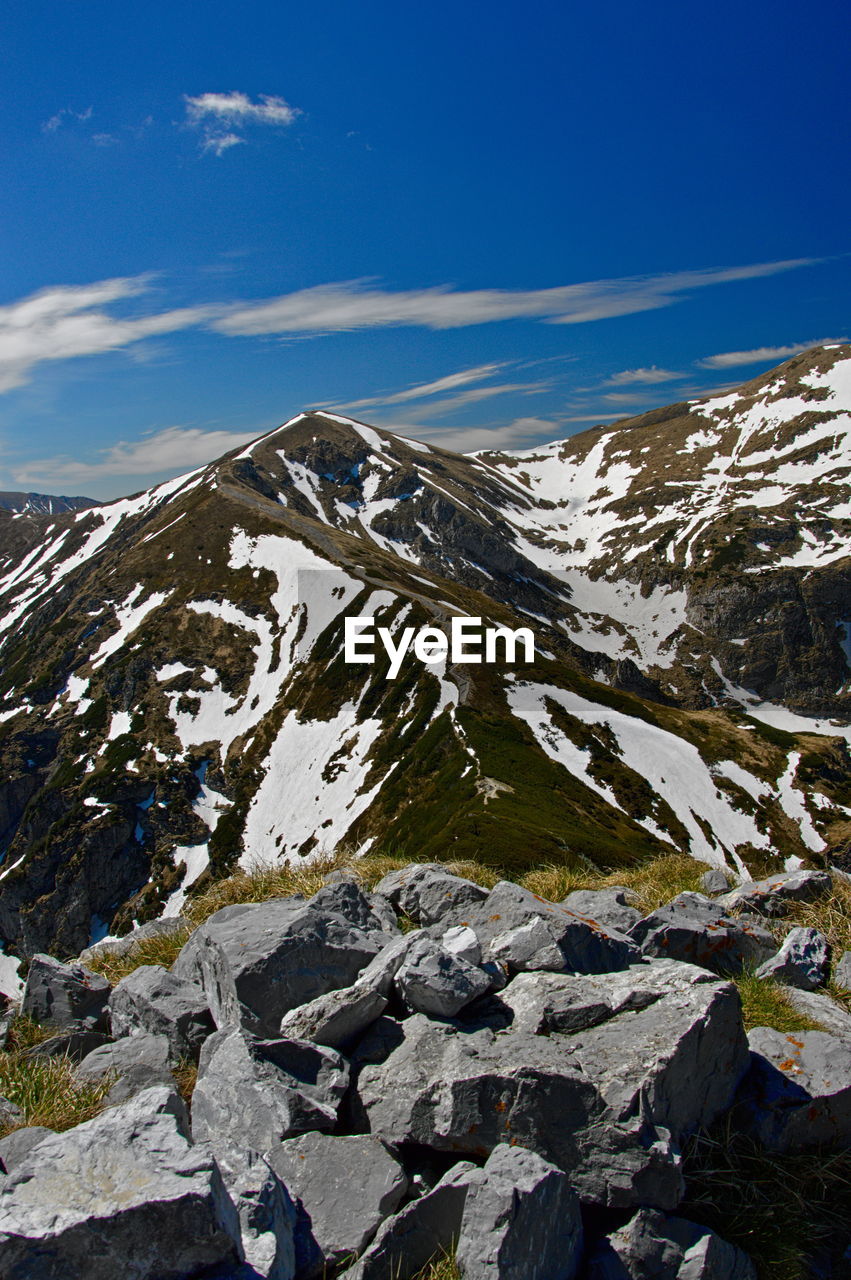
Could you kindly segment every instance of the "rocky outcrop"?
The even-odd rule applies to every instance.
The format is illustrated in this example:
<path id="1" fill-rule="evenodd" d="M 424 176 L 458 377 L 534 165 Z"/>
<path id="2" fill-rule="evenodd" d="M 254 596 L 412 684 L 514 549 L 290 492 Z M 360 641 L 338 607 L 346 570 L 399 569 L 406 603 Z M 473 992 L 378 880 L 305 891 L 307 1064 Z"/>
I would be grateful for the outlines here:
<path id="1" fill-rule="evenodd" d="M 309 900 L 291 898 L 220 911 L 190 937 L 171 972 L 141 965 L 109 992 L 98 985 L 98 1007 L 112 1010 L 112 1036 L 75 1067 L 79 1081 L 114 1078 L 104 1113 L 64 1134 L 22 1127 L 0 1144 L 0 1274 L 12 1280 L 97 1280 L 121 1273 L 143 1280 L 321 1280 L 406 1280 L 443 1252 L 455 1250 L 463 1280 L 648 1280 L 754 1280 L 750 1262 L 738 1249 L 676 1213 L 685 1194 L 681 1151 L 690 1135 L 720 1119 L 774 1151 L 851 1143 L 850 1037 L 810 1031 L 794 1037 L 761 1028 L 745 1038 L 737 989 L 717 973 L 716 934 L 745 928 L 701 895 L 684 895 L 635 924 L 621 889 L 553 904 L 508 884 L 470 895 L 467 882 L 426 865 L 368 895 L 342 877 Z M 49 980 L 77 1015 L 86 971 L 42 958 L 32 996 Z M 688 952 L 705 963 L 641 953 L 636 944 L 687 918 Z M 434 921 L 400 935 L 390 905 L 413 885 Z M 171 1070 L 190 1051 L 199 1053 L 190 1120 L 171 1083 Z M 506 936 L 541 936 L 522 964 L 506 961 Z M 794 931 L 772 974 L 796 955 Z M 22 1112 L 9 1103 L 3 1123 L 22 1124 Z M 828 1000 L 819 992 L 793 991 L 798 998 Z"/>

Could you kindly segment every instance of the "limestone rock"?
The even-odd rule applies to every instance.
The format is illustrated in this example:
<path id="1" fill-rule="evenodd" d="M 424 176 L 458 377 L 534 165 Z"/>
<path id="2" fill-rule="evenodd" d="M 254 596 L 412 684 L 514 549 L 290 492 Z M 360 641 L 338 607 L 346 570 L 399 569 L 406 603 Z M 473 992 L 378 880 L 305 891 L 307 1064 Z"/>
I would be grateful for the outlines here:
<path id="1" fill-rule="evenodd" d="M 49 1037 L 25 1050 L 23 1056 L 27 1059 L 35 1059 L 51 1057 L 67 1057 L 74 1061 L 79 1061 L 99 1047 L 110 1043 L 111 1037 L 104 1032 L 81 1029 L 68 1031 Z"/>
<path id="2" fill-rule="evenodd" d="M 482 960 L 481 949 L 477 935 L 469 926 L 460 925 L 451 927 L 442 934 L 440 941 L 445 949 L 474 965 L 478 966 Z"/>
<path id="3" fill-rule="evenodd" d="M 729 879 L 725 871 L 718 868 L 711 868 L 703 873 L 700 880 L 702 892 L 707 895 L 721 894 L 729 890 L 730 886 Z"/>
<path id="4" fill-rule="evenodd" d="M 481 1175 L 479 1170 L 469 1162 L 457 1165 L 426 1194 L 410 1203 L 384 1223 L 358 1262 L 341 1274 L 341 1280 L 409 1280 L 432 1261 L 450 1252 L 460 1232 L 463 1213 L 469 1188 Z"/>
<path id="5" fill-rule="evenodd" d="M 245 1266 L 235 1274 L 237 1280 L 292 1280 L 297 1273 L 295 1242 L 297 1210 L 287 1188 L 264 1157 L 256 1151 L 220 1140 L 210 1147 L 239 1218 Z"/>
<path id="6" fill-rule="evenodd" d="M 636 945 L 622 933 L 579 915 L 563 906 L 550 903 L 513 882 L 502 881 L 498 883 L 483 902 L 466 913 L 463 920 L 455 919 L 453 923 L 465 923 L 474 929 L 483 947 L 486 959 L 499 958 L 500 948 L 495 941 L 502 935 L 531 926 L 535 931 L 533 941 L 536 949 L 555 946 L 562 954 L 562 970 L 585 973 L 609 972 L 623 969 L 640 957 Z M 547 967 L 554 967 L 556 952 L 552 952 L 552 961 Z"/>
<path id="7" fill-rule="evenodd" d="M 282 1020 L 280 1030 L 282 1036 L 305 1040 L 334 1049 L 342 1049 L 364 1032 L 386 1009 L 389 1000 L 378 991 L 368 986 L 355 984 L 351 987 L 336 990 L 325 994 L 288 1012 Z"/>
<path id="8" fill-rule="evenodd" d="M 321 1253 L 320 1267 L 332 1267 L 361 1252 L 373 1237 L 383 1221 L 396 1210 L 408 1186 L 408 1180 L 400 1163 L 380 1140 L 369 1136 L 335 1136 L 311 1133 L 278 1144 L 266 1153 L 266 1159 L 304 1210 L 308 1227 Z"/>
<path id="9" fill-rule="evenodd" d="M 8 1174 L 37 1146 L 47 1137 L 53 1134 L 53 1130 L 40 1126 L 29 1126 L 14 1130 L 5 1137 L 0 1140 L 0 1172 Z"/>
<path id="10" fill-rule="evenodd" d="M 622 987 L 614 994 L 612 977 L 583 978 L 585 1005 L 611 1009 L 613 1016 L 597 1025 L 567 1035 L 547 1029 L 545 1012 L 534 1015 L 545 1035 L 531 1033 L 535 1018 L 504 1030 L 435 1023 L 417 1014 L 400 1025 L 401 1042 L 380 1062 L 363 1065 L 357 1085 L 362 1127 L 392 1143 L 409 1142 L 461 1154 L 487 1156 L 498 1144 L 514 1140 L 568 1172 L 584 1201 L 624 1207 L 650 1203 L 662 1208 L 675 1207 L 682 1189 L 674 1145 L 699 1125 L 711 1123 L 730 1103 L 749 1060 L 736 989 L 694 966 L 658 961 L 616 976 Z M 551 975 L 545 975 L 538 1004 L 542 1011 L 553 996 Z M 511 1016 L 511 984 L 501 998 Z M 515 1007 L 525 1003 L 522 986 Z M 576 979 L 563 978 L 563 990 Z"/>
<path id="11" fill-rule="evenodd" d="M 157 1087 L 66 1132 L 46 1137 L 0 1184 L 0 1274 L 7 1280 L 115 1280 L 116 1276 L 156 1277 L 160 1280 L 174 1280 L 219 1265 L 237 1264 L 240 1260 L 240 1228 L 236 1212 L 211 1153 L 192 1147 L 188 1139 L 185 1107 L 175 1092 Z"/>
<path id="12" fill-rule="evenodd" d="M 109 1009 L 113 1035 L 120 1037 L 145 1032 L 167 1038 L 174 1059 L 183 1057 L 197 1059 L 202 1043 L 216 1029 L 205 994 L 197 984 L 180 979 L 159 965 L 145 965 L 137 968 L 117 984 L 109 997 Z"/>
<path id="13" fill-rule="evenodd" d="M 820 1028 L 842 1039 L 851 1042 L 851 1013 L 825 993 L 805 991 L 790 986 L 785 993 L 787 998 L 797 1011 L 820 1024 Z"/>
<path id="14" fill-rule="evenodd" d="M 484 900 L 488 891 L 473 882 L 451 874 L 443 865 L 434 864 L 414 864 L 389 873 L 375 887 L 375 893 L 388 899 L 396 909 L 423 925 L 433 925 Z"/>
<path id="15" fill-rule="evenodd" d="M 368 934 L 344 916 L 316 907 L 300 898 L 227 906 L 214 914 L 192 934 L 171 970 L 178 978 L 197 983 L 204 991 L 218 1027 L 242 1026 L 258 1035 L 276 1036 L 284 1013 L 327 992 L 350 985 L 386 942 L 387 936 L 378 926 Z M 342 904 L 354 912 L 359 900 L 349 897 Z M 342 886 L 332 886 L 319 892 L 328 894 Z"/>
<path id="16" fill-rule="evenodd" d="M 784 1034 L 769 1028 L 756 1028 L 748 1034 L 752 1052 L 752 1065 L 740 1091 L 737 1110 L 738 1121 L 753 1133 L 769 1149 L 781 1152 L 822 1146 L 840 1149 L 851 1143 L 851 1059 L 848 1042 L 821 1031 L 806 1031 Z"/>
<path id="17" fill-rule="evenodd" d="M 635 908 L 633 900 L 637 896 L 630 890 L 622 886 L 613 886 L 599 890 L 578 890 L 571 893 L 562 901 L 561 905 L 580 916 L 592 920 L 605 927 L 627 934 L 630 928 L 641 919 L 641 913 Z"/>
<path id="18" fill-rule="evenodd" d="M 671 1217 L 642 1208 L 625 1226 L 597 1244 L 588 1257 L 586 1280 L 648 1280 L 652 1277 L 662 1280 L 756 1280 L 756 1270 L 747 1255 L 709 1229 L 678 1217 Z"/>
<path id="19" fill-rule="evenodd" d="M 755 975 L 760 978 L 772 978 L 806 991 L 813 991 L 824 985 L 829 967 L 829 943 L 822 933 L 812 928 L 795 928 L 790 931 L 777 954 L 758 968 Z"/>
<path id="20" fill-rule="evenodd" d="M 75 1070 L 77 1079 L 96 1079 L 111 1071 L 120 1076 L 131 1069 L 144 1068 L 151 1072 L 163 1074 L 170 1071 L 172 1055 L 168 1039 L 164 1036 L 146 1033 L 122 1038 L 97 1048 L 84 1057 Z"/>
<path id="21" fill-rule="evenodd" d="M 396 985 L 406 1003 L 411 1009 L 438 1017 L 453 1017 L 467 1005 L 490 990 L 492 981 L 482 970 L 427 937 L 420 937 L 409 949 L 396 975 Z"/>
<path id="22" fill-rule="evenodd" d="M 456 1255 L 464 1280 L 571 1280 L 577 1273 L 582 1258 L 583 1232 L 579 1201 L 566 1174 L 531 1151 L 502 1144 L 496 1147 L 484 1166 L 480 1180 L 471 1183 L 465 1203 Z"/>
<path id="23" fill-rule="evenodd" d="M 41 1023 L 65 1029 L 107 1030 L 106 1007 L 111 985 L 103 978 L 77 963 L 65 965 L 48 955 L 37 954 L 32 957 L 22 997 L 21 1014 Z"/>
<path id="24" fill-rule="evenodd" d="M 748 881 L 742 883 L 718 900 L 725 910 L 744 909 L 768 916 L 779 916 L 786 913 L 791 903 L 812 901 L 830 890 L 832 886 L 832 878 L 828 872 L 817 870 L 800 870 L 792 872 L 781 872 L 756 882 Z"/>
<path id="25" fill-rule="evenodd" d="M 835 966 L 833 977 L 836 985 L 847 991 L 851 991 L 851 951 L 845 951 Z"/>
<path id="26" fill-rule="evenodd" d="M 262 1040 L 239 1030 L 222 1030 L 205 1043 L 200 1059 L 198 1081 L 193 1095 L 192 1122 L 194 1139 L 213 1142 L 226 1137 L 235 1144 L 265 1151 L 283 1139 L 314 1130 L 329 1130 L 336 1124 L 338 1108 L 348 1085 L 348 1068 L 344 1060 L 332 1050 L 294 1039 Z"/>
<path id="27" fill-rule="evenodd" d="M 644 955 L 683 961 L 704 967 L 718 974 L 738 973 L 745 965 L 762 963 L 777 951 L 777 945 L 770 933 L 759 926 L 741 922 L 727 915 L 721 905 L 701 894 L 684 892 L 640 921 L 630 932 L 630 936 L 639 944 Z"/>

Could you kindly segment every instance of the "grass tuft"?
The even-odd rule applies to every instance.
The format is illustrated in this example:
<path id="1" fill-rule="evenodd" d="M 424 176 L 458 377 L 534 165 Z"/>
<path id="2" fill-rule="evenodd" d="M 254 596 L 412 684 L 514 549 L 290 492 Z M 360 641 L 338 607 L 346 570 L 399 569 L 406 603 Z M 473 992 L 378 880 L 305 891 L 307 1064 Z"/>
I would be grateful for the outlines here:
<path id="1" fill-rule="evenodd" d="M 803 1280 L 814 1273 L 807 1263 L 834 1249 L 840 1257 L 851 1239 L 851 1151 L 771 1154 L 734 1129 L 728 1121 L 712 1131 L 697 1134 L 685 1150 L 686 1199 L 676 1212 L 711 1228 L 752 1256 L 761 1280 Z M 819 1269 L 817 1274 L 833 1274 Z"/>
<path id="2" fill-rule="evenodd" d="M 527 873 L 520 881 L 524 887 L 550 901 L 560 902 L 571 892 L 582 889 L 600 889 L 615 885 L 622 885 L 633 890 L 637 896 L 636 908 L 646 915 L 683 891 L 700 891 L 700 878 L 706 867 L 686 854 L 670 854 L 633 867 L 623 867 L 607 875 L 602 875 L 590 869 L 551 865 Z"/>
<path id="3" fill-rule="evenodd" d="M 176 933 L 154 936 L 140 940 L 129 952 L 122 956 L 111 955 L 107 952 L 96 956 L 87 962 L 86 967 L 92 971 L 101 975 L 113 986 L 141 965 L 159 965 L 165 968 L 170 968 L 189 936 L 192 928 L 188 927 Z"/>
<path id="4" fill-rule="evenodd" d="M 811 1030 L 825 1030 L 823 1026 L 798 1010 L 792 1003 L 783 984 L 775 980 L 757 978 L 753 970 L 746 970 L 732 979 L 737 986 L 741 1000 L 745 1030 L 749 1031 L 756 1027 L 770 1027 L 782 1033 Z"/>
<path id="5" fill-rule="evenodd" d="M 181 1058 L 172 1069 L 173 1074 L 180 1096 L 189 1107 L 198 1077 L 198 1067 L 191 1059 Z"/>
<path id="6" fill-rule="evenodd" d="M 22 1109 L 23 1117 L 19 1125 L 8 1125 L 0 1129 L 0 1136 L 4 1136 L 15 1128 L 29 1126 L 43 1126 L 61 1133 L 97 1115 L 102 1109 L 115 1077 L 111 1073 L 95 1082 L 78 1082 L 73 1074 L 76 1064 L 66 1056 L 29 1059 L 17 1051 L 0 1053 L 0 1093 Z"/>

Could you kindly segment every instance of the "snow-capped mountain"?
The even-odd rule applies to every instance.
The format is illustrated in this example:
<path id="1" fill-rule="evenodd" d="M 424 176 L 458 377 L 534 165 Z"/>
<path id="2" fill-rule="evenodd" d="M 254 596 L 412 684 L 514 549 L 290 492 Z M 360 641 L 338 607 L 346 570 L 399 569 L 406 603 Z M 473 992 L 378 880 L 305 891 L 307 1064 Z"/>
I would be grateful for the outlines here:
<path id="1" fill-rule="evenodd" d="M 334 415 L 309 412 L 210 466 L 120 502 L 57 516 L 19 514 L 0 553 L 0 938 L 14 949 L 74 952 L 123 919 L 176 911 L 207 869 L 314 855 L 345 842 L 354 849 L 385 848 L 420 858 L 471 857 L 516 870 L 533 862 L 582 860 L 608 869 L 676 848 L 710 863 L 766 870 L 790 858 L 843 859 L 850 811 L 847 521 L 851 518 L 851 348 L 816 349 L 723 398 L 672 407 L 525 453 L 460 456 Z M 371 666 L 344 661 L 344 616 L 375 616 L 397 643 L 405 628 L 450 628 L 453 616 L 477 616 L 488 625 L 533 628 L 538 646 L 534 663 L 426 665 L 409 655 L 393 680 L 382 648 Z"/>
<path id="2" fill-rule="evenodd" d="M 96 500 L 83 497 L 73 497 L 14 491 L 0 491 L 0 509 L 16 514 L 57 514 L 89 508 L 99 505 Z"/>

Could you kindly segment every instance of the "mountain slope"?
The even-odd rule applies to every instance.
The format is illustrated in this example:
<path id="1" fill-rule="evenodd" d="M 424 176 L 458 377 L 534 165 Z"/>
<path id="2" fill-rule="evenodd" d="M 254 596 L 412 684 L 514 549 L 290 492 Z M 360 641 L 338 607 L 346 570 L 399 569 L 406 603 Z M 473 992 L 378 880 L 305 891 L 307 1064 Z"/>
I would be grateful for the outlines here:
<path id="1" fill-rule="evenodd" d="M 664 464 L 642 441 L 678 439 L 691 413 L 700 432 L 716 409 L 682 407 L 522 455 L 459 456 L 328 414 L 307 413 L 214 464 L 127 500 L 38 522 L 39 536 L 20 537 L 0 563 L 0 938 L 21 953 L 48 948 L 69 953 L 134 917 L 178 911 L 185 894 L 212 867 L 311 856 L 346 842 L 356 849 L 385 848 L 419 858 L 471 857 L 516 870 L 540 861 L 586 861 L 610 869 L 677 847 L 709 863 L 769 868 L 788 858 L 841 858 L 848 835 L 851 773 L 841 729 L 787 734 L 744 715 L 724 689 L 730 644 L 689 622 L 704 587 L 680 537 L 672 559 L 647 543 L 646 513 L 631 525 L 624 505 L 661 490 Z M 539 648 L 534 664 L 423 664 L 410 655 L 394 680 L 382 649 L 371 666 L 344 662 L 342 626 L 344 615 L 375 616 L 397 639 L 404 627 L 448 626 L 454 614 L 478 616 L 495 625 L 533 626 Z M 704 547 L 736 505 L 728 506 L 690 540 Z M 622 496 L 618 454 L 628 448 L 635 473 Z M 680 507 L 677 489 L 664 530 L 695 518 Z M 778 565 L 800 591 L 811 569 Z M 732 570 L 724 564 L 710 575 L 723 595 Z M 801 381 L 791 362 L 773 377 Z M 677 621 L 662 637 L 655 615 Z M 809 357 L 842 368 L 833 352 Z M 730 706 L 719 707 L 707 670 Z M 618 557 L 628 576 L 612 576 Z"/>
<path id="2" fill-rule="evenodd" d="M 100 504 L 94 500 L 83 497 L 72 497 L 42 494 L 30 492 L 8 491 L 0 491 L 0 509 L 21 514 L 44 514 L 51 515 L 93 507 Z"/>

